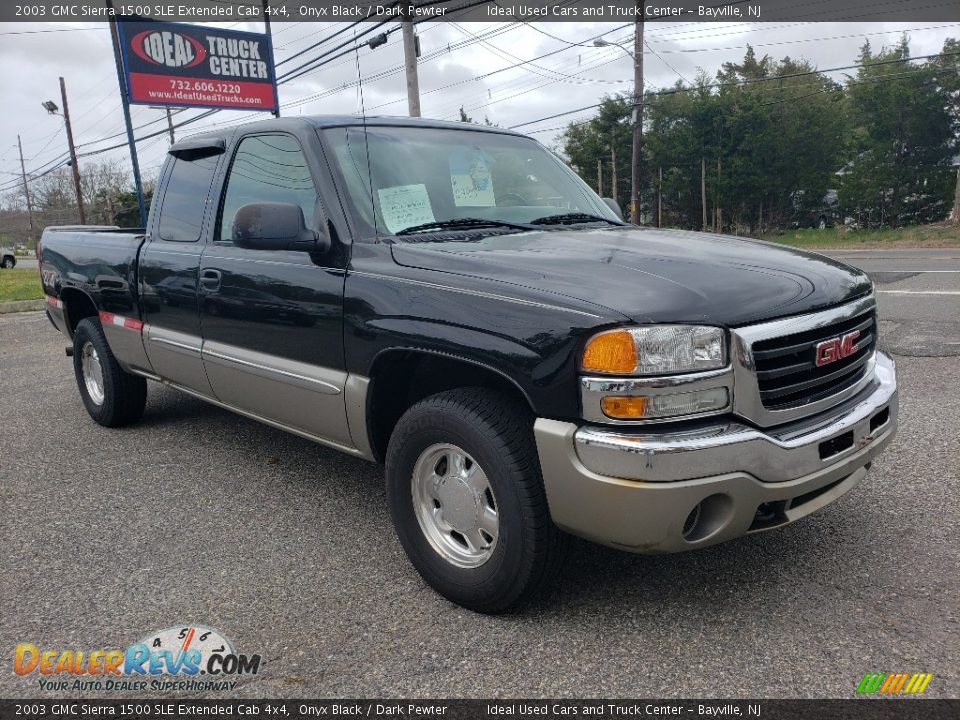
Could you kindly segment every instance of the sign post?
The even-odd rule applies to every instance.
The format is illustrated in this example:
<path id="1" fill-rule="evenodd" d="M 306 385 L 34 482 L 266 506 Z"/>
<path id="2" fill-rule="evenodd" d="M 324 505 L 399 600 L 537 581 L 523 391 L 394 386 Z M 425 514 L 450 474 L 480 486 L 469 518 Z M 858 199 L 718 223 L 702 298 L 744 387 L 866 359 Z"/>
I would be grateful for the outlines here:
<path id="1" fill-rule="evenodd" d="M 119 84 L 121 92 L 121 101 L 130 153 L 138 207 L 140 226 L 145 229 L 147 225 L 147 215 L 141 176 L 129 108 L 128 96 L 124 82 L 124 73 L 122 63 L 118 28 L 116 19 L 111 15 L 109 23 Z M 112 9 L 112 0 L 107 0 L 107 7 Z"/>

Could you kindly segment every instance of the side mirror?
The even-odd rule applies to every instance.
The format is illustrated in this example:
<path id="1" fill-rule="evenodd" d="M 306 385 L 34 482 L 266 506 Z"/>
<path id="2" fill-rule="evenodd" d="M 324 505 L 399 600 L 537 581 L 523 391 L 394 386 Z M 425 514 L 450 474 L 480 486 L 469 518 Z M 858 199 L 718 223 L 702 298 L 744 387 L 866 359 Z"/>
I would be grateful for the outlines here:
<path id="1" fill-rule="evenodd" d="M 604 197 L 603 200 L 607 205 L 615 214 L 623 222 L 624 217 L 621 209 L 618 203 L 613 199 L 608 197 Z"/>
<path id="2" fill-rule="evenodd" d="M 307 228 L 302 209 L 298 205 L 291 203 L 252 203 L 241 207 L 236 213 L 232 227 L 231 239 L 237 247 L 251 249 L 274 250 L 296 250 L 310 252 L 324 252 L 330 247 L 330 238 L 326 231 L 326 218 L 321 218 L 322 233 Z"/>

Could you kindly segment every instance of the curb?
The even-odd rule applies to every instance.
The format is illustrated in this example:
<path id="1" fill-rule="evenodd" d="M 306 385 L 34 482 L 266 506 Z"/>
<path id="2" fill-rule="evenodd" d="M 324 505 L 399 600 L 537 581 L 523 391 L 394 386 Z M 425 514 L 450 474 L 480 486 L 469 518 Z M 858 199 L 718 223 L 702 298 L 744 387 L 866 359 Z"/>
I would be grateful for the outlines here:
<path id="1" fill-rule="evenodd" d="M 11 302 L 0 302 L 0 314 L 42 310 L 45 308 L 45 301 L 41 299 L 39 300 L 13 301 Z"/>

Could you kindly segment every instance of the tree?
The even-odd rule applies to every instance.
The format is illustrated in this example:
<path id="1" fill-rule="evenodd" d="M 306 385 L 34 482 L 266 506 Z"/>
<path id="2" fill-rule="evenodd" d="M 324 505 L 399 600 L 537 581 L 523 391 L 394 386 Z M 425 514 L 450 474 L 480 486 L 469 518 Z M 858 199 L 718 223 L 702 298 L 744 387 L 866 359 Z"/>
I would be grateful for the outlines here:
<path id="1" fill-rule="evenodd" d="M 666 225 L 703 228 L 703 203 L 707 204 L 707 229 L 759 232 L 766 226 L 784 224 L 803 207 L 819 203 L 836 184 L 836 171 L 843 165 L 844 135 L 843 88 L 804 60 L 759 58 L 749 46 L 741 63 L 725 63 L 713 77 L 702 70 L 691 87 L 679 82 L 672 88 L 646 95 L 645 108 L 646 184 L 642 196 L 652 199 L 659 189 Z M 583 178 L 594 187 L 598 159 L 609 178 L 610 149 L 615 147 L 618 160 L 618 189 L 621 197 L 629 197 L 630 137 L 630 105 L 628 97 L 607 97 L 591 120 L 569 126 L 562 139 L 564 153 Z M 701 173 L 705 170 L 705 194 L 702 189 Z"/>
<path id="2" fill-rule="evenodd" d="M 463 105 L 459 109 L 459 121 L 461 122 L 477 124 L 481 124 L 476 122 L 473 118 L 469 117 L 466 112 Z M 490 121 L 488 116 L 485 116 L 482 124 L 488 127 L 499 127 L 499 125 Z"/>
<path id="3" fill-rule="evenodd" d="M 622 206 L 629 204 L 630 190 L 630 173 L 632 158 L 632 131 L 631 122 L 632 100 L 628 97 L 618 95 L 602 99 L 596 117 L 584 123 L 571 124 L 561 138 L 563 153 L 574 169 L 596 190 L 596 168 L 599 160 L 605 178 L 602 195 L 612 196 L 610 185 L 613 150 L 616 158 L 617 190 L 616 195 Z"/>
<path id="4" fill-rule="evenodd" d="M 874 53 L 868 42 L 861 49 L 859 62 L 864 65 L 848 82 L 847 107 L 850 128 L 849 161 L 842 173 L 841 200 L 864 226 L 896 226 L 940 220 L 948 213 L 952 204 L 954 177 L 951 160 L 957 148 L 957 108 L 955 66 L 938 60 L 917 64 L 907 62 L 891 63 L 910 58 L 909 39 L 905 35 L 895 47 Z M 952 39 L 944 46 L 945 53 L 957 45 Z"/>

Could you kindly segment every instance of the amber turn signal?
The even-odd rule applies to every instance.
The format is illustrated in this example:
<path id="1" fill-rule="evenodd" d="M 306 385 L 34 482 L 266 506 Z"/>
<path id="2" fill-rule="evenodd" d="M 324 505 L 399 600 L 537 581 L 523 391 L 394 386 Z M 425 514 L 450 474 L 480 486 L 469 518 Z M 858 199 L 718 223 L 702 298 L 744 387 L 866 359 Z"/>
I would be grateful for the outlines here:
<path id="1" fill-rule="evenodd" d="M 587 344 L 583 353 L 582 366 L 584 370 L 607 373 L 632 373 L 637 367 L 637 358 L 635 342 L 631 334 L 623 329 L 597 334 Z"/>
<path id="2" fill-rule="evenodd" d="M 647 398 L 642 396 L 624 397 L 626 396 L 607 396 L 602 399 L 602 411 L 609 417 L 617 419 L 626 419 L 641 418 L 645 416 L 647 402 Z"/>

